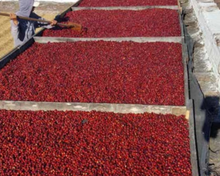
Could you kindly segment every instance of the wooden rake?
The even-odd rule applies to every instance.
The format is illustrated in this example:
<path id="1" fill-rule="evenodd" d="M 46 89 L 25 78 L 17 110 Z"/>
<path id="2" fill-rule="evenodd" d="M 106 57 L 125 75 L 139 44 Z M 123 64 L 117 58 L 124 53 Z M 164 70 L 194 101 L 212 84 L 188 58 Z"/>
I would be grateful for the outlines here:
<path id="1" fill-rule="evenodd" d="M 65 24 L 63 23 L 58 23 L 55 25 L 63 27 L 70 28 L 73 30 L 77 31 L 82 32 L 83 29 L 87 29 L 85 28 L 84 28 L 79 24 L 71 22 L 69 22 Z M 30 21 L 34 21 L 46 23 L 50 24 L 51 22 L 51 21 L 40 19 L 31 18 L 27 17 L 17 16 L 18 18 Z M 10 14 L 6 13 L 0 12 L 0 15 L 3 16 L 8 16 L 9 18 Z"/>

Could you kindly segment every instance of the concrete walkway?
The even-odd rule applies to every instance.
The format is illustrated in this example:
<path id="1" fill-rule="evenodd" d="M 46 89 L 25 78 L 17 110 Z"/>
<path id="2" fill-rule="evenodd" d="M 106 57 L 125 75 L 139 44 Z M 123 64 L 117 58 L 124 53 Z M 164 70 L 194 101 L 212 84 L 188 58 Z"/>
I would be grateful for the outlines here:
<path id="1" fill-rule="evenodd" d="M 210 141 L 210 156 L 209 165 L 210 163 L 211 176 L 219 176 L 220 174 L 220 160 L 219 162 L 220 154 L 220 123 L 215 123 L 214 125 L 213 123 L 212 129 Z"/>

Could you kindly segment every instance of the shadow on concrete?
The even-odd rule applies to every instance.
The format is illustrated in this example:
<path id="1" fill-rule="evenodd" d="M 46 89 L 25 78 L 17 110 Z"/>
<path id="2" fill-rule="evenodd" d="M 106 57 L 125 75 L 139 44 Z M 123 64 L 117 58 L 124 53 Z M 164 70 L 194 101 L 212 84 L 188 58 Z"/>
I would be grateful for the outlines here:
<path id="1" fill-rule="evenodd" d="M 219 175 L 214 175 L 213 167 L 210 167 L 210 140 L 216 139 L 218 135 L 217 136 L 217 132 L 220 128 L 211 132 L 211 130 L 213 126 L 213 120 L 218 117 L 219 101 L 219 97 L 214 96 L 206 97 L 204 96 L 198 83 L 195 77 L 192 72 L 189 72 L 190 78 L 190 97 L 193 101 L 194 111 L 194 121 L 195 127 L 194 125 L 196 143 L 197 153 L 198 162 L 200 174 L 200 176 L 217 176 Z M 211 156 L 216 159 L 215 154 Z"/>
<path id="2" fill-rule="evenodd" d="M 212 130 L 213 125 L 213 121 L 217 118 L 218 114 L 219 104 L 219 97 L 205 97 L 202 105 L 201 108 L 202 111 L 205 111 L 205 120 L 203 125 L 203 129 L 204 137 L 206 141 L 209 141 L 210 138 L 215 138 L 217 137 L 217 133 L 216 132 Z M 209 128 L 210 128 L 210 130 L 206 129 Z"/>
<path id="3" fill-rule="evenodd" d="M 201 88 L 193 72 L 194 68 L 193 54 L 194 52 L 195 42 L 190 36 L 187 31 L 185 24 L 184 26 L 184 37 L 186 45 L 187 43 L 188 56 L 189 58 L 187 64 L 188 77 L 189 95 L 189 99 L 193 101 L 194 119 L 194 129 L 196 145 L 198 163 L 199 171 L 199 175 L 202 176 L 206 176 L 210 175 L 211 176 L 209 160 L 210 150 L 209 146 L 210 140 L 211 139 L 216 139 L 217 135 L 217 131 L 211 131 L 213 119 L 217 116 L 218 112 L 219 104 L 219 97 L 215 96 L 204 96 L 203 91 L 202 93 Z M 214 176 L 216 175 L 211 175 Z"/>

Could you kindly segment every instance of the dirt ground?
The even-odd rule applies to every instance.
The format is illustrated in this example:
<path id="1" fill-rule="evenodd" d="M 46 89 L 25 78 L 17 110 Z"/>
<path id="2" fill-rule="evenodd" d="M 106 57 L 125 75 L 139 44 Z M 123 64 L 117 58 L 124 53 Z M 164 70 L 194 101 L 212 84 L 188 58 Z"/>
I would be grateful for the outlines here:
<path id="1" fill-rule="evenodd" d="M 8 17 L 0 16 L 0 58 L 1 58 L 13 49 L 13 39 L 11 35 L 10 28 L 10 22 Z M 55 16 L 60 13 L 67 9 L 69 7 L 73 5 L 73 3 L 55 3 L 41 2 L 39 7 L 36 8 L 35 12 L 39 15 L 46 19 L 50 20 L 54 19 Z M 7 13 L 11 12 L 15 12 L 18 10 L 19 6 L 18 7 L 18 2 L 0 2 L 0 12 L 7 12 Z M 38 28 L 37 31 L 39 30 Z"/>

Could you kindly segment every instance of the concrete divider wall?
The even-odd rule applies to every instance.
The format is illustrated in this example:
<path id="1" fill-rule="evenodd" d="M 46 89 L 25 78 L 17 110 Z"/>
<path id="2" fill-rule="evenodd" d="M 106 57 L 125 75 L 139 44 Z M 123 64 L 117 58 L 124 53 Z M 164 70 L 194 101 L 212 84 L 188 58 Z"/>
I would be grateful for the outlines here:
<path id="1" fill-rule="evenodd" d="M 185 19 L 185 23 L 188 27 L 190 35 L 194 39 L 195 43 L 194 52 L 194 72 L 199 82 L 205 96 L 219 96 L 220 88 L 220 17 L 220 10 L 216 3 L 212 0 L 180 0 L 185 14 L 186 14 Z"/>

